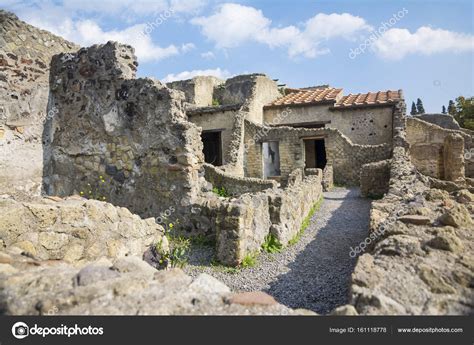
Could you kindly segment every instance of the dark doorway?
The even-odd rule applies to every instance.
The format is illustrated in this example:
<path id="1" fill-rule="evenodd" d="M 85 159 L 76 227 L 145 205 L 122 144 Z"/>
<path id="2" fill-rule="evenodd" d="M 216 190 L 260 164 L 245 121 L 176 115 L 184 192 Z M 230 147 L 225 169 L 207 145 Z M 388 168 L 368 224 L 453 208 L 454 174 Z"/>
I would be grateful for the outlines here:
<path id="1" fill-rule="evenodd" d="M 221 135 L 221 131 L 216 132 L 203 132 L 201 136 L 203 144 L 203 151 L 206 163 L 212 164 L 216 166 L 222 166 L 222 152 Z"/>
<path id="2" fill-rule="evenodd" d="M 308 139 L 304 140 L 305 146 L 305 168 L 317 168 L 324 169 L 326 165 L 327 161 L 326 154 L 325 143 L 324 139 Z"/>

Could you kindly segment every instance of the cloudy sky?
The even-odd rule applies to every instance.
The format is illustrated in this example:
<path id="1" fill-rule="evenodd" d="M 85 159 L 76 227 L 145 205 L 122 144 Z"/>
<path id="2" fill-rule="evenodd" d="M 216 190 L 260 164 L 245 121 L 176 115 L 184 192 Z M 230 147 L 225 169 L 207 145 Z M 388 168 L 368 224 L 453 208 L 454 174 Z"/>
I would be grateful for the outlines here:
<path id="1" fill-rule="evenodd" d="M 213 75 L 224 78 L 241 73 L 262 72 L 292 87 L 299 87 L 324 84 L 344 88 L 346 93 L 352 93 L 393 89 L 404 89 L 407 104 L 418 97 L 422 98 L 427 112 L 439 112 L 442 105 L 460 95 L 473 96 L 474 62 L 473 4 L 471 0 L 393 1 L 384 0 L 308 1 L 258 0 L 252 1 L 184 0 L 0 0 L 0 7 L 14 12 L 23 20 L 62 36 L 84 46 L 114 40 L 134 45 L 139 63 L 139 77 L 152 76 L 165 81 L 190 78 L 195 75 Z"/>

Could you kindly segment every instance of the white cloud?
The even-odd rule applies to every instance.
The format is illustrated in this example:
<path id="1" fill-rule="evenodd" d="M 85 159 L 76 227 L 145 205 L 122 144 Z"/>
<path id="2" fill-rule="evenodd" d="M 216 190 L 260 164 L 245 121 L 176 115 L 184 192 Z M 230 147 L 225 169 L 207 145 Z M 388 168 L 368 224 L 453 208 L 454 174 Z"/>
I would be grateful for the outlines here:
<path id="1" fill-rule="evenodd" d="M 105 43 L 110 40 L 132 45 L 135 49 L 135 53 L 139 62 L 154 61 L 158 61 L 176 55 L 180 53 L 180 49 L 174 45 L 163 47 L 153 43 L 151 37 L 144 33 L 145 24 L 139 24 L 131 26 L 123 30 L 115 30 L 105 31 L 94 21 L 90 20 L 74 21 L 69 18 L 65 18 L 61 21 L 52 22 L 43 22 L 37 19 L 31 19 L 29 22 L 33 25 L 43 28 L 76 43 L 82 46 L 89 46 L 95 44 Z M 189 44 L 185 44 L 181 49 L 183 53 L 187 52 L 190 48 Z"/>
<path id="2" fill-rule="evenodd" d="M 214 42 L 217 48 L 232 48 L 251 41 L 262 43 L 272 47 L 283 47 L 287 49 L 290 57 L 301 55 L 308 57 L 313 57 L 329 52 L 328 48 L 320 48 L 321 43 L 332 38 L 339 38 L 352 39 L 358 33 L 369 31 L 371 28 L 364 19 L 347 13 L 339 14 L 318 14 L 311 18 L 300 28 L 295 26 L 273 27 L 271 20 L 265 17 L 261 11 L 252 7 L 231 3 L 227 3 L 218 7 L 215 13 L 207 17 L 198 17 L 191 20 L 192 24 L 200 26 L 203 34 L 210 40 Z"/>
<path id="3" fill-rule="evenodd" d="M 212 51 L 208 51 L 200 54 L 202 58 L 210 60 L 215 59 L 215 55 Z"/>
<path id="4" fill-rule="evenodd" d="M 181 49 L 182 52 L 185 53 L 189 52 L 190 51 L 195 49 L 197 47 L 192 43 L 184 43 L 186 44 L 182 44 Z"/>
<path id="5" fill-rule="evenodd" d="M 140 62 L 156 61 L 182 53 L 186 53 L 195 48 L 194 44 L 188 43 L 177 46 L 173 44 L 163 47 L 153 42 L 152 37 L 148 33 L 156 29 L 159 18 L 163 18 L 160 23 L 180 14 L 194 14 L 205 6 L 209 0 L 100 0 L 64 0 L 60 1 L 46 0 L 35 0 L 28 2 L 17 0 L 5 0 L 7 8 L 13 11 L 23 20 L 33 25 L 49 31 L 83 46 L 88 46 L 94 44 L 105 43 L 110 40 L 132 45 Z M 126 23 L 137 23 L 121 29 L 104 30 L 100 24 L 100 19 L 107 16 L 114 16 Z M 169 12 L 170 8 L 174 12 Z"/>
<path id="6" fill-rule="evenodd" d="M 429 55 L 437 53 L 449 52 L 454 53 L 474 50 L 474 36 L 441 29 L 434 29 L 429 27 L 423 26 L 413 33 L 406 29 L 393 28 L 387 31 L 373 44 L 373 48 L 377 54 L 383 58 L 395 60 L 400 59 L 410 54 L 416 54 Z"/>
<path id="7" fill-rule="evenodd" d="M 196 76 L 213 76 L 222 79 L 226 79 L 232 76 L 229 71 L 220 69 L 219 67 L 215 69 L 197 70 L 188 71 L 184 71 L 176 74 L 169 74 L 160 80 L 165 83 L 166 83 L 178 80 L 185 80 L 190 79 Z"/>

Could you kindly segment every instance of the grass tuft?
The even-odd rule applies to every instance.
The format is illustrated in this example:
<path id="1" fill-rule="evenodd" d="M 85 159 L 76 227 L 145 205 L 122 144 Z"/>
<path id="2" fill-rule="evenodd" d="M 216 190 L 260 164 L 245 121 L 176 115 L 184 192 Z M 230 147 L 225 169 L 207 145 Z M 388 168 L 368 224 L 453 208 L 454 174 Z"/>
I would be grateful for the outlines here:
<path id="1" fill-rule="evenodd" d="M 311 219 L 315 212 L 319 210 L 324 200 L 323 196 L 321 196 L 321 197 L 311 208 L 308 214 L 304 219 L 301 225 L 300 229 L 296 235 L 288 242 L 288 246 L 291 246 L 297 243 L 300 239 L 306 229 L 310 224 Z"/>

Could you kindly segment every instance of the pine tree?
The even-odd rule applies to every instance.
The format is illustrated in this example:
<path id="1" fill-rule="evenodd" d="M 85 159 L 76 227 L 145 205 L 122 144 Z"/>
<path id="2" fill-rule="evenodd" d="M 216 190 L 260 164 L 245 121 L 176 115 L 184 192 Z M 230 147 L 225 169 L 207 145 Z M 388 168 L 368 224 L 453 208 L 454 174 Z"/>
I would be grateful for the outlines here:
<path id="1" fill-rule="evenodd" d="M 443 104 L 442 109 L 442 114 L 447 114 L 446 108 Z"/>
<path id="2" fill-rule="evenodd" d="M 412 102 L 411 110 L 410 113 L 411 115 L 415 115 L 417 114 L 417 110 L 415 104 L 415 102 Z"/>
<path id="3" fill-rule="evenodd" d="M 420 98 L 417 98 L 416 107 L 417 114 L 424 114 L 425 112 L 423 105 L 423 104 Z"/>
<path id="4" fill-rule="evenodd" d="M 452 116 L 456 115 L 456 108 L 455 104 L 453 100 L 449 100 L 448 108 L 447 111 L 448 109 L 448 114 L 452 115 Z"/>

